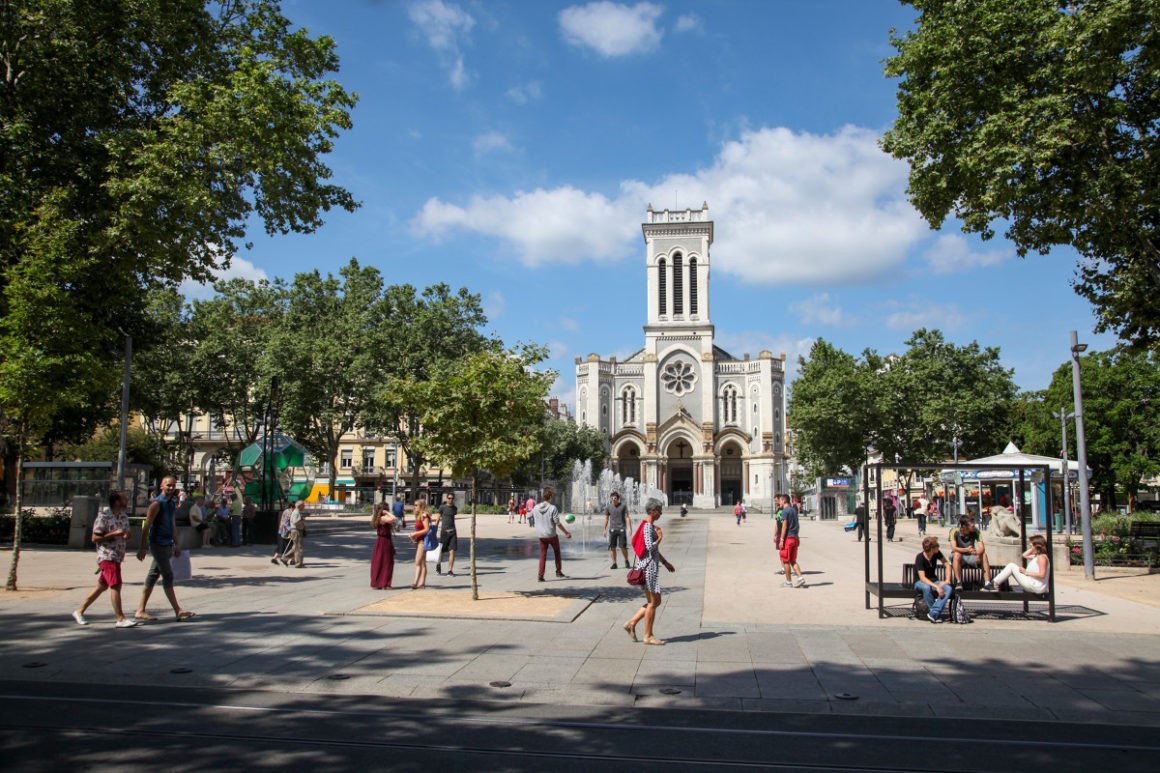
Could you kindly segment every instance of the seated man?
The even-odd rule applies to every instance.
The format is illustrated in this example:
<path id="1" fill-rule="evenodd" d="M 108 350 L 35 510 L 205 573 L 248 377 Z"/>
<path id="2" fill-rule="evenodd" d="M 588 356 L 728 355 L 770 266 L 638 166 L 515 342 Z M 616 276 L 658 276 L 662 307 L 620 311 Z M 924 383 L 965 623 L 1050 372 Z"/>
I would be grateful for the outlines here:
<path id="1" fill-rule="evenodd" d="M 981 536 L 972 518 L 968 516 L 960 517 L 959 528 L 951 533 L 953 557 L 952 573 L 956 589 L 962 587 L 962 569 L 964 565 L 974 567 L 982 567 L 984 584 L 990 579 L 990 567 Z"/>
<path id="2" fill-rule="evenodd" d="M 941 623 L 941 613 L 953 595 L 954 590 L 949 582 L 938 580 L 937 568 L 940 563 L 945 567 L 947 562 L 945 557 L 939 549 L 939 543 L 937 537 L 927 536 L 922 539 L 923 552 L 915 557 L 916 580 L 914 589 L 923 594 L 928 610 L 927 619 L 933 623 Z"/>

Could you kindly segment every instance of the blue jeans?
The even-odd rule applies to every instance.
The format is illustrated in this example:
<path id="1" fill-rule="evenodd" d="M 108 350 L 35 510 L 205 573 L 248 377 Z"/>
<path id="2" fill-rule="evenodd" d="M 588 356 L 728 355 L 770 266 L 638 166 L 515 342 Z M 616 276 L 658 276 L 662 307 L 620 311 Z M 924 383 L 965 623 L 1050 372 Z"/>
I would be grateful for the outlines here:
<path id="1" fill-rule="evenodd" d="M 924 582 L 919 581 L 915 583 L 914 589 L 922 593 L 929 610 L 931 616 L 937 618 L 941 617 L 942 611 L 953 595 L 953 588 L 948 585 L 946 595 L 940 598 L 937 591 Z"/>
<path id="2" fill-rule="evenodd" d="M 233 547 L 241 546 L 242 542 L 243 520 L 240 515 L 232 515 L 230 519 L 231 523 L 231 543 Z"/>

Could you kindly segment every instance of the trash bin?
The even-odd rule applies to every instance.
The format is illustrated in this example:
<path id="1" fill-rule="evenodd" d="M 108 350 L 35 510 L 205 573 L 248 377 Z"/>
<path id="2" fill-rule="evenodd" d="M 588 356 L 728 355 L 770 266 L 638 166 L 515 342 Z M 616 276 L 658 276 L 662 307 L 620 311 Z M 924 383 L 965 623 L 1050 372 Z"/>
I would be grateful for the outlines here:
<path id="1" fill-rule="evenodd" d="M 256 544 L 274 544 L 276 540 L 277 523 L 281 514 L 280 510 L 258 510 L 252 522 L 252 542 Z"/>

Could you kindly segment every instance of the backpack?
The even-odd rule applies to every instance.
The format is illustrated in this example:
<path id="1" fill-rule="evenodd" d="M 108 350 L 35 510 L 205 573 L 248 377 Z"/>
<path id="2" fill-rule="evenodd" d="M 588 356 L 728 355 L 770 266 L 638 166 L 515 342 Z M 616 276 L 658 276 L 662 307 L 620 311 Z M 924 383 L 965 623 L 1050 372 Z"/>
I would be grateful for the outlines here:
<path id="1" fill-rule="evenodd" d="M 969 613 L 964 602 L 956 596 L 953 600 L 951 611 L 951 619 L 953 623 L 960 624 L 969 624 L 971 620 Z"/>
<path id="2" fill-rule="evenodd" d="M 929 610 L 924 597 L 920 595 L 915 598 L 912 604 L 912 614 L 915 619 L 923 620 L 927 618 Z"/>
<path id="3" fill-rule="evenodd" d="M 424 548 L 427 550 L 433 550 L 440 545 L 437 533 L 433 525 L 428 519 L 429 526 L 424 539 Z"/>
<path id="4" fill-rule="evenodd" d="M 647 552 L 645 542 L 643 530 L 646 521 L 642 520 L 633 536 L 632 541 L 633 550 L 638 558 L 643 558 Z"/>

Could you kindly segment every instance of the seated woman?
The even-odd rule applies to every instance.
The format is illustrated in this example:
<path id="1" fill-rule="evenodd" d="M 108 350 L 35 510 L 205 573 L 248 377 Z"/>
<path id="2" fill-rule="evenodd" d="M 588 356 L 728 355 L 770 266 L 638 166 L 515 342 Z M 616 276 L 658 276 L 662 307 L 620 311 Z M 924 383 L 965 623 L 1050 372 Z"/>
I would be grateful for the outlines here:
<path id="1" fill-rule="evenodd" d="M 199 497 L 194 497 L 189 509 L 189 517 L 191 526 L 197 531 L 201 538 L 203 548 L 208 547 L 212 536 L 206 514 L 202 507 L 202 499 Z"/>
<path id="2" fill-rule="evenodd" d="M 914 588 L 923 594 L 928 610 L 927 619 L 933 623 L 941 623 L 942 611 L 953 595 L 953 587 L 950 582 L 938 580 L 937 568 L 940 563 L 945 567 L 947 563 L 945 556 L 940 552 L 938 538 L 927 535 L 922 541 L 923 552 L 915 557 L 916 580 Z"/>
<path id="3" fill-rule="evenodd" d="M 1047 581 L 1049 564 L 1046 538 L 1042 535 L 1036 534 L 1029 538 L 1031 547 L 1021 555 L 1027 560 L 1026 568 L 1020 568 L 1016 563 L 1009 563 L 992 580 L 983 586 L 984 591 L 994 591 L 1002 583 L 1012 579 L 1026 592 L 1037 594 L 1047 593 L 1048 585 Z"/>

